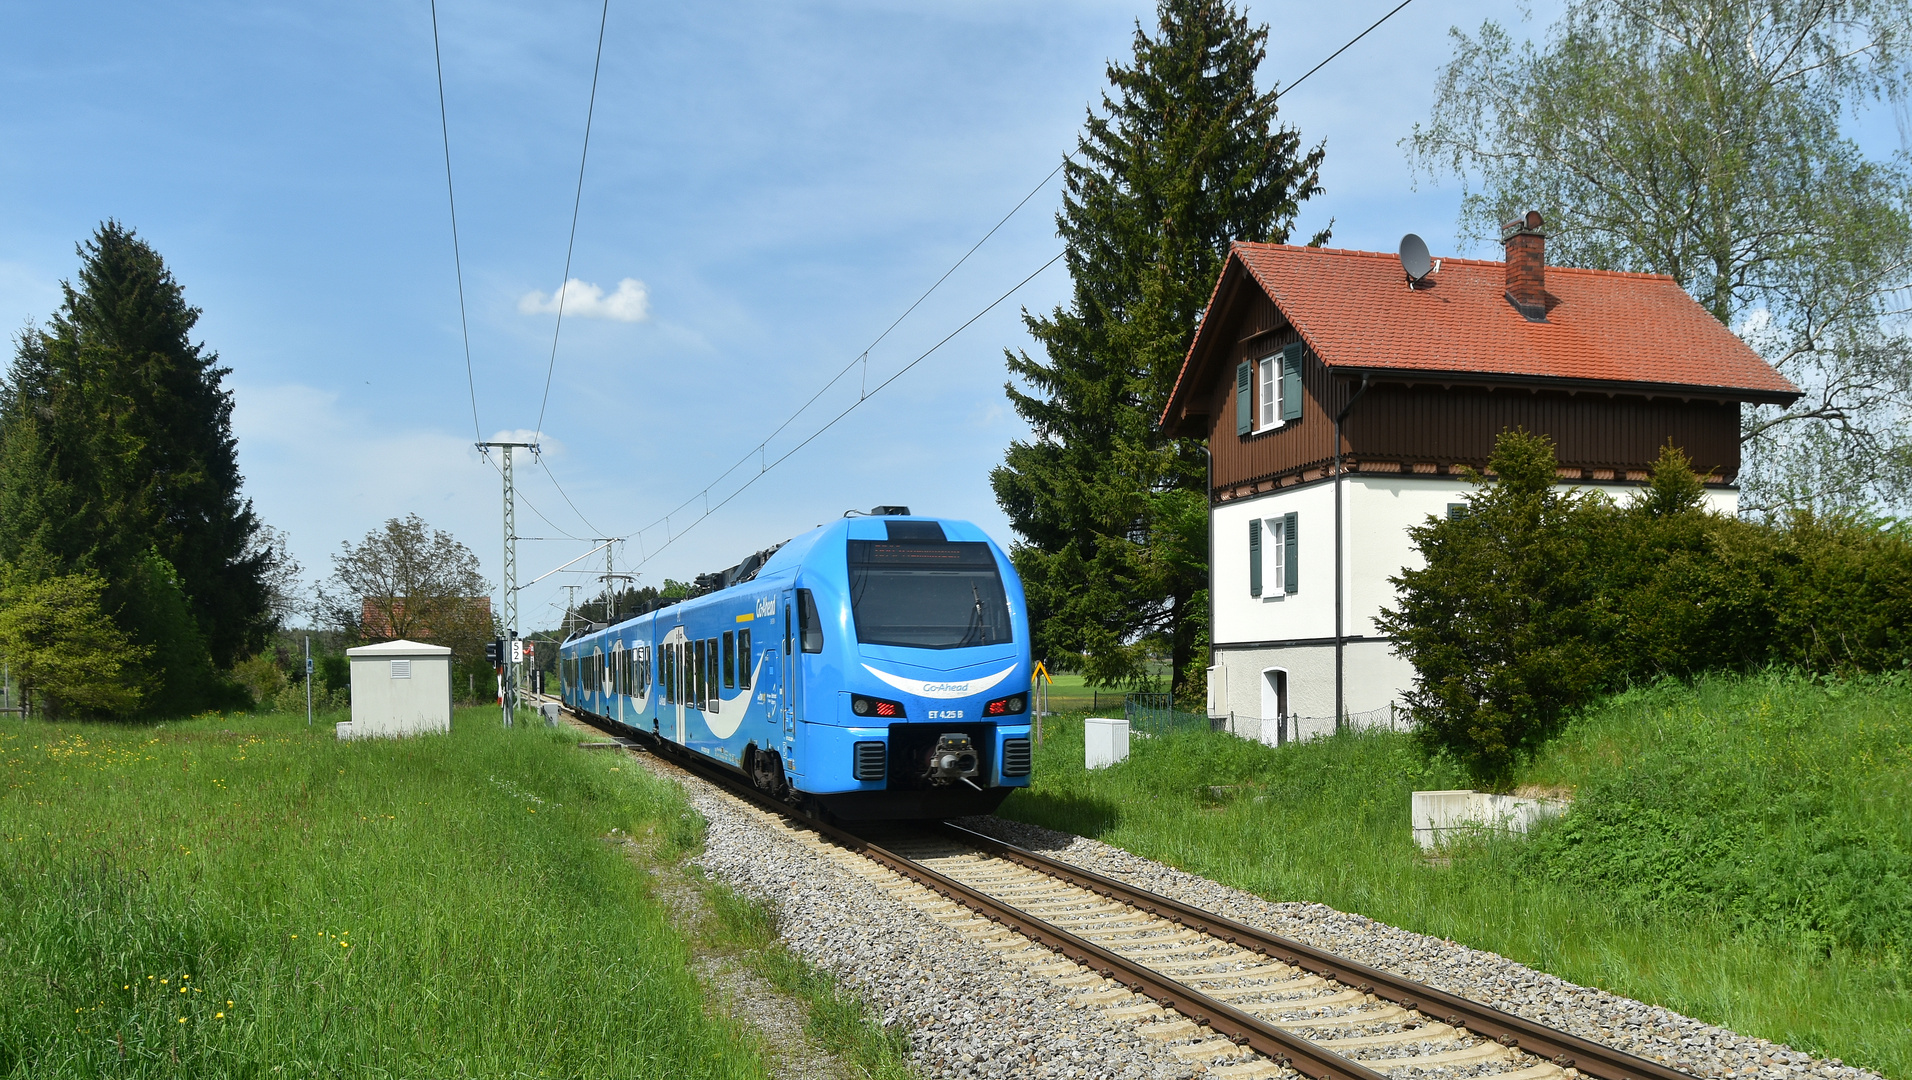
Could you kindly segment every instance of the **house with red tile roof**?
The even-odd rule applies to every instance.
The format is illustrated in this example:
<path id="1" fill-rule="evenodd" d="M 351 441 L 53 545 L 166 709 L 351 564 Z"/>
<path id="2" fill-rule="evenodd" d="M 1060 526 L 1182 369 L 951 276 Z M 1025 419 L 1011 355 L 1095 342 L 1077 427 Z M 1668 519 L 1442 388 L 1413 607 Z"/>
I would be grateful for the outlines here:
<path id="1" fill-rule="evenodd" d="M 1504 227 L 1505 261 L 1442 259 L 1416 281 L 1394 254 L 1249 243 L 1234 243 L 1159 424 L 1169 434 L 1206 438 L 1210 454 L 1211 717 L 1226 718 L 1234 731 L 1272 742 L 1333 730 L 1337 723 L 1387 723 L 1414 674 L 1373 622 L 1395 596 L 1389 579 L 1419 560 L 1406 531 L 1431 516 L 1452 513 L 1471 490 L 1462 473 L 1484 467 L 1501 432 L 1522 428 L 1554 439 L 1563 484 L 1608 490 L 1618 499 L 1639 486 L 1669 439 L 1696 465 L 1714 510 L 1736 512 L 1741 405 L 1791 403 L 1801 392 L 1666 276 L 1546 266 L 1543 220 L 1531 212 Z"/>

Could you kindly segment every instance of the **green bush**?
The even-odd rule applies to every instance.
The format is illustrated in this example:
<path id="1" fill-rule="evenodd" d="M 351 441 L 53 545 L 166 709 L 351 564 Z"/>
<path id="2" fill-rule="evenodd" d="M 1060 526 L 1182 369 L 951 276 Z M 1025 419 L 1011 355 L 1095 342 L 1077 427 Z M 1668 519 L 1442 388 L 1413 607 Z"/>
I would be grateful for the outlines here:
<path id="1" fill-rule="evenodd" d="M 1498 439 L 1488 478 L 1478 474 L 1462 515 L 1428 521 L 1411 532 L 1426 564 L 1394 578 L 1401 598 L 1378 622 L 1418 672 L 1408 698 L 1424 748 L 1451 755 L 1483 786 L 1505 788 L 1517 762 L 1532 755 L 1598 692 L 1674 677 L 1783 665 L 1813 672 L 1861 672 L 1899 669 L 1912 662 L 1912 545 L 1902 531 L 1861 519 L 1800 516 L 1772 523 L 1746 521 L 1705 511 L 1700 483 L 1682 452 L 1668 445 L 1645 488 L 1627 504 L 1559 488 L 1552 443 L 1527 432 L 1506 432 Z"/>

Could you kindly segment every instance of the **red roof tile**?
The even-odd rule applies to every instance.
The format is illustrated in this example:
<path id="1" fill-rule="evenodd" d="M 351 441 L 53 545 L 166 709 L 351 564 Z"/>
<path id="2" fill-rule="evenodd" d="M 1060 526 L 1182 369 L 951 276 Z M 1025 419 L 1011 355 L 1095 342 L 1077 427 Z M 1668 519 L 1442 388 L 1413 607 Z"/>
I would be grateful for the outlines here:
<path id="1" fill-rule="evenodd" d="M 1232 246 L 1230 263 L 1238 261 L 1282 311 L 1319 358 L 1331 369 L 1418 371 L 1525 379 L 1542 378 L 1745 392 L 1749 401 L 1798 394 L 1797 389 L 1666 276 L 1548 266 L 1545 287 L 1555 301 L 1544 323 L 1527 322 L 1507 301 L 1504 262 L 1450 258 L 1417 289 L 1409 289 L 1396 254 L 1239 242 Z M 1169 406 L 1171 413 L 1193 387 L 1185 386 L 1198 353 L 1214 346 L 1197 335 Z"/>

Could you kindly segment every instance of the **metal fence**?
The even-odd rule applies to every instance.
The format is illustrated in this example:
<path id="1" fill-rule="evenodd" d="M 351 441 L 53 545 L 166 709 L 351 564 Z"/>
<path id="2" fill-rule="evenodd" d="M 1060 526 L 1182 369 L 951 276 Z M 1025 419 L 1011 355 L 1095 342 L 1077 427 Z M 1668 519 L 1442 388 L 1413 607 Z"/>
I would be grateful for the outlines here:
<path id="1" fill-rule="evenodd" d="M 1123 696 L 1123 716 L 1129 723 L 1131 732 L 1159 735 L 1173 731 L 1194 728 L 1205 730 L 1214 727 L 1205 711 L 1191 712 L 1178 706 L 1172 693 L 1130 693 Z"/>
<path id="2" fill-rule="evenodd" d="M 1343 715 L 1339 720 L 1331 716 L 1303 716 L 1295 714 L 1267 718 L 1234 714 L 1212 719 L 1216 728 L 1245 738 L 1279 746 L 1293 742 L 1328 736 L 1342 730 L 1355 731 L 1378 729 L 1405 731 L 1413 729 L 1412 715 L 1406 710 L 1392 703 L 1384 708 Z"/>

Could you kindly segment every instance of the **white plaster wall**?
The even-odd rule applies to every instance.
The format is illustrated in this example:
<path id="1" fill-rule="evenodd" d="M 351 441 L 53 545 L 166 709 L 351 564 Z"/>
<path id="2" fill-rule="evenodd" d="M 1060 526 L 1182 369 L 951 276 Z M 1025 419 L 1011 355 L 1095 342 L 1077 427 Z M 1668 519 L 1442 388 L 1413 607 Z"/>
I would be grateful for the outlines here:
<path id="1" fill-rule="evenodd" d="M 1264 648 L 1221 650 L 1216 657 L 1216 675 L 1221 681 L 1217 715 L 1234 715 L 1237 734 L 1273 742 L 1272 716 L 1263 717 L 1262 681 L 1267 668 L 1284 668 L 1288 673 L 1289 712 L 1304 718 L 1299 730 L 1301 737 L 1332 732 L 1335 700 L 1333 644 L 1329 643 Z M 1385 712 L 1391 703 L 1399 707 L 1400 695 L 1413 681 L 1413 669 L 1386 641 L 1349 641 L 1343 648 L 1345 711 L 1366 721 L 1366 714 L 1383 714 L 1378 722 L 1386 725 Z"/>
<path id="2" fill-rule="evenodd" d="M 1333 485 L 1318 482 L 1223 503 L 1212 511 L 1211 524 L 1214 555 L 1211 567 L 1211 593 L 1214 606 L 1213 640 L 1220 643 L 1280 640 L 1332 636 L 1334 608 L 1333 579 L 1334 548 Z M 1264 578 L 1263 597 L 1252 597 L 1249 592 L 1248 523 L 1256 518 L 1274 518 L 1292 512 L 1297 514 L 1298 592 L 1286 595 L 1271 575 Z"/>
<path id="3" fill-rule="evenodd" d="M 1389 580 L 1406 568 L 1420 568 L 1424 563 L 1407 530 L 1425 523 L 1429 516 L 1445 518 L 1449 504 L 1463 502 L 1474 488 L 1462 478 L 1392 474 L 1351 476 L 1345 480 L 1344 503 L 1348 573 L 1345 631 L 1350 636 L 1374 636 L 1380 632 L 1374 624 L 1382 609 L 1395 603 L 1396 590 Z M 1350 703 L 1349 711 L 1363 711 Z"/>

